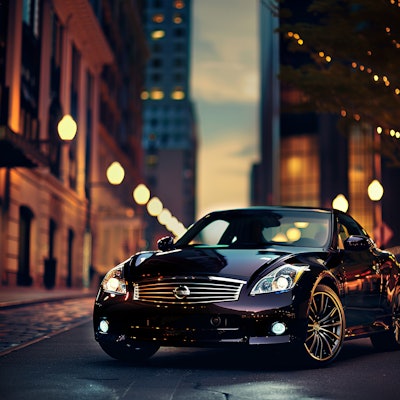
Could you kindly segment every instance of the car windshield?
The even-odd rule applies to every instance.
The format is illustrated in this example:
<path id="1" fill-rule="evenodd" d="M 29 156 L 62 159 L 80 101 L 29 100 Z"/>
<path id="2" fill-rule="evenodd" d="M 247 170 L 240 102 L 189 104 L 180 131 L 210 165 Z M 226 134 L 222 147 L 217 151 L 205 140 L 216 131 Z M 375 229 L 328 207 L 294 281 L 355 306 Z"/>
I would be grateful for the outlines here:
<path id="1" fill-rule="evenodd" d="M 309 247 L 325 247 L 330 239 L 331 224 L 330 213 L 304 210 L 238 210 L 215 212 L 208 215 L 200 220 L 190 228 L 182 238 L 177 241 L 176 246 L 216 247 L 247 248 L 266 247 L 272 245 Z"/>

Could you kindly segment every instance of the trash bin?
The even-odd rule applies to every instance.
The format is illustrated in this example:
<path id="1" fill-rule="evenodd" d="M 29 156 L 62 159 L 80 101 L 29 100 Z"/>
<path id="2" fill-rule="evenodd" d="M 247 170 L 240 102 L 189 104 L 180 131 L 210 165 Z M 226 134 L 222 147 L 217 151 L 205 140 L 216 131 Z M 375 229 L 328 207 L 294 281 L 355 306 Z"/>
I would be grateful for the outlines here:
<path id="1" fill-rule="evenodd" d="M 54 288 L 55 284 L 56 272 L 56 268 L 57 260 L 54 258 L 46 259 L 45 258 L 44 265 L 45 269 L 44 270 L 44 285 L 47 289 L 51 289 Z"/>

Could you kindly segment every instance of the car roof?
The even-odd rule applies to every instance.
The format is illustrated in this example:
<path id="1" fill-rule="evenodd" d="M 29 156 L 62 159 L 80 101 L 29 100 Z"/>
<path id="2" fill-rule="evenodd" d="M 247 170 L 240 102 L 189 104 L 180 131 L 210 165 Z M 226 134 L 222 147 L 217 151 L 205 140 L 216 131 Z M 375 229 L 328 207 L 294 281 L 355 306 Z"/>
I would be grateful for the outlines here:
<path id="1" fill-rule="evenodd" d="M 337 212 L 338 210 L 331 209 L 327 208 L 312 207 L 300 206 L 252 206 L 248 207 L 232 209 L 216 210 L 208 213 L 207 215 L 217 213 L 239 213 L 244 212 L 242 213 L 253 211 L 297 211 L 301 212 L 312 211 L 318 213 L 328 213 L 332 214 L 333 212 Z"/>

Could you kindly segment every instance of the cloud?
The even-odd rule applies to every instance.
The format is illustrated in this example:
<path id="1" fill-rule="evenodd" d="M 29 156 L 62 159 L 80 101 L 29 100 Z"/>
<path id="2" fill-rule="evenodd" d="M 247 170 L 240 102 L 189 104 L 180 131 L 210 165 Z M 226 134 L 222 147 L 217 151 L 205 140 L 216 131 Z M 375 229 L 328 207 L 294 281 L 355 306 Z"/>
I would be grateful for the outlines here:
<path id="1" fill-rule="evenodd" d="M 197 50 L 193 53 L 192 72 L 192 91 L 194 99 L 199 99 L 217 103 L 226 101 L 233 102 L 258 102 L 259 90 L 258 66 L 259 68 L 258 53 L 257 28 L 257 0 L 202 0 L 194 2 L 193 18 L 194 22 L 193 46 Z"/>
<path id="2" fill-rule="evenodd" d="M 202 99 L 213 103 L 230 102 L 239 102 L 237 103 L 247 102 L 254 103 L 258 101 L 259 92 L 258 75 L 254 72 L 248 69 L 245 65 L 238 63 L 234 64 L 227 62 L 204 62 L 198 64 L 193 75 L 192 84 L 192 91 L 194 99 Z"/>
<path id="3" fill-rule="evenodd" d="M 198 161 L 198 189 L 199 197 L 198 212 L 199 216 L 214 209 L 249 206 L 249 178 L 251 166 L 257 159 L 256 145 L 254 137 L 245 135 L 239 131 L 236 132 L 230 131 L 228 137 L 226 133 L 221 133 L 214 138 L 212 146 L 200 146 Z"/>

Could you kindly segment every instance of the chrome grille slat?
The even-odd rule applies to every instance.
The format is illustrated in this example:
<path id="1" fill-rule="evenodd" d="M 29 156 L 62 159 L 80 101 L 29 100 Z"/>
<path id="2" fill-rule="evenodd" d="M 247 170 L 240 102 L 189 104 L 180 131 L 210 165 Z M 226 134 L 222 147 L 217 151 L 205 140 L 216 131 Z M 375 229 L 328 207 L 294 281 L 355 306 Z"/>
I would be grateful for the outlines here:
<path id="1" fill-rule="evenodd" d="M 147 281 L 135 284 L 134 299 L 145 302 L 150 302 L 162 304 L 197 304 L 217 302 L 237 301 L 242 287 L 245 283 L 245 281 L 235 279 L 216 277 L 197 278 L 195 277 L 183 277 L 181 278 L 162 278 L 152 281 Z M 187 288 L 190 294 L 180 299 L 175 296 L 174 291 L 183 287 Z"/>

